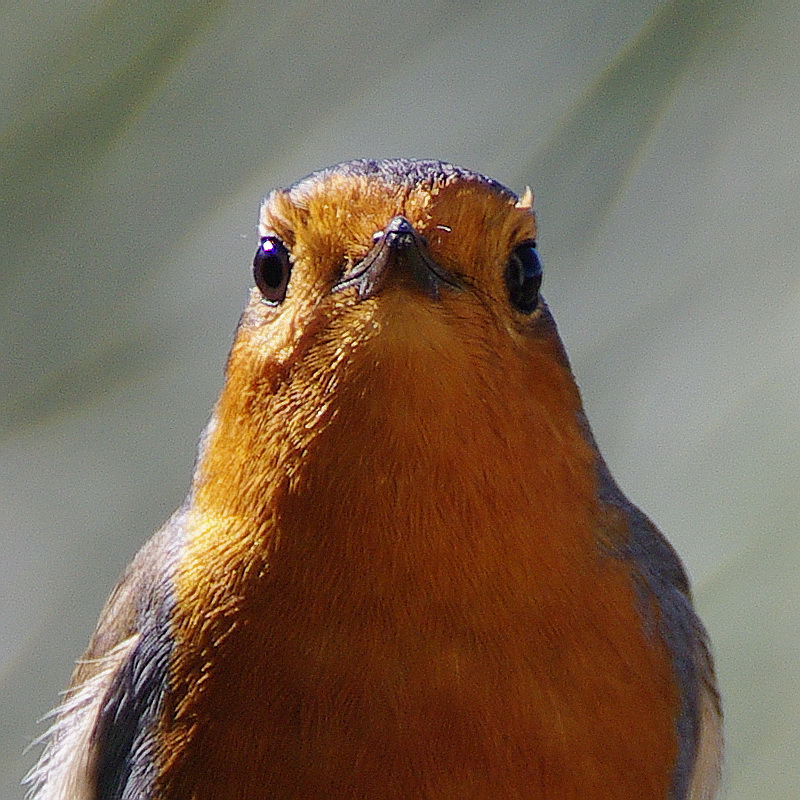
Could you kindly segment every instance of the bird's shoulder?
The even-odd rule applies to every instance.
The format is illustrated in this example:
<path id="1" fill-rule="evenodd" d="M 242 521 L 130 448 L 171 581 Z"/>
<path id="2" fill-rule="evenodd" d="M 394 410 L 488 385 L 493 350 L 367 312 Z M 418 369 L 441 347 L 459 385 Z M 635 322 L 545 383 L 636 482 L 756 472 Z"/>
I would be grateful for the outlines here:
<path id="1" fill-rule="evenodd" d="M 694 608 L 688 576 L 677 552 L 656 526 L 619 488 L 605 465 L 601 462 L 598 472 L 599 496 L 610 517 L 625 528 L 625 536 L 616 540 L 610 549 L 616 557 L 622 558 L 630 565 L 641 615 L 648 635 L 664 642 L 669 652 L 678 689 L 680 706 L 676 723 L 678 751 L 671 796 L 693 800 L 709 800 L 715 796 L 719 782 L 723 744 L 721 730 L 722 712 L 708 635 Z"/>

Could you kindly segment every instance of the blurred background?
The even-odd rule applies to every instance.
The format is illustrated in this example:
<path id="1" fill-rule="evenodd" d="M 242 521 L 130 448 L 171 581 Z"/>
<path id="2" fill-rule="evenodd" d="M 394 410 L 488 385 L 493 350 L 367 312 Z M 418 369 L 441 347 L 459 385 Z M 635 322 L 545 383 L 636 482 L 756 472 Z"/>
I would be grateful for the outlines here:
<path id="1" fill-rule="evenodd" d="M 727 716 L 726 799 L 796 800 L 800 792 L 800 539 L 797 534 L 800 476 L 800 224 L 800 5 L 792 0 L 500 2 L 285 2 L 34 0 L 3 4 L 0 28 L 1 319 L 0 422 L 0 797 L 21 798 L 20 779 L 36 755 L 22 750 L 44 728 L 35 721 L 54 705 L 122 567 L 184 496 L 198 438 L 220 387 L 223 365 L 250 278 L 257 210 L 263 193 L 325 165 L 360 156 L 440 157 L 489 174 L 519 192 L 529 183 L 536 196 L 547 297 L 568 348 L 598 440 L 621 486 L 664 530 L 685 558 L 715 648 Z"/>

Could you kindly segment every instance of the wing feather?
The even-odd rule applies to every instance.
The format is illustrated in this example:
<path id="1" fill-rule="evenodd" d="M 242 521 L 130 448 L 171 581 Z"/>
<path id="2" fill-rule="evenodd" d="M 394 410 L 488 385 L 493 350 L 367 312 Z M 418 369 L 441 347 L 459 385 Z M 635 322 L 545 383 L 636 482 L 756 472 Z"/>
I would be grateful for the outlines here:
<path id="1" fill-rule="evenodd" d="M 166 687 L 171 647 L 169 617 L 173 601 L 172 576 L 184 530 L 187 506 L 186 502 L 143 547 L 123 575 L 104 608 L 96 630 L 82 659 L 78 662 L 62 704 L 51 714 L 56 720 L 35 744 L 44 744 L 42 755 L 25 779 L 28 800 L 122 800 L 126 798 L 148 798 L 152 781 L 152 747 L 153 724 Z"/>

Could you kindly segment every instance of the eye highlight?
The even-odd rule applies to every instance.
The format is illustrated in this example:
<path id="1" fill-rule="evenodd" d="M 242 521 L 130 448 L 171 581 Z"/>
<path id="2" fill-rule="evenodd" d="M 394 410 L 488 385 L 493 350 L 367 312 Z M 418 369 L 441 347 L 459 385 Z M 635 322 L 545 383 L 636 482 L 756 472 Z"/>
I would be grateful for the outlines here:
<path id="1" fill-rule="evenodd" d="M 279 305 L 285 298 L 289 279 L 291 272 L 291 263 L 288 250 L 281 240 L 276 237 L 263 237 L 253 261 L 253 273 L 255 282 L 261 293 L 264 302 L 270 305 Z"/>
<path id="2" fill-rule="evenodd" d="M 530 314 L 536 309 L 539 299 L 539 292 L 542 280 L 542 265 L 536 249 L 536 242 L 531 240 L 520 244 L 512 250 L 505 271 L 505 281 L 511 305 L 521 313 Z"/>

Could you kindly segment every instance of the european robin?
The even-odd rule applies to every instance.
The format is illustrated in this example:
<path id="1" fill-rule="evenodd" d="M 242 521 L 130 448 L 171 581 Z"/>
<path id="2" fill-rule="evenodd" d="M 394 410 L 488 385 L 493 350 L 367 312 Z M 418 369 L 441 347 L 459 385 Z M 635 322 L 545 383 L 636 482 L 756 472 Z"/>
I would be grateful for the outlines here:
<path id="1" fill-rule="evenodd" d="M 716 793 L 721 746 L 720 708 L 706 634 L 692 607 L 687 577 L 674 550 L 613 480 L 596 446 L 556 327 L 539 290 L 542 277 L 530 191 L 521 197 L 480 174 L 437 161 L 357 160 L 317 172 L 267 197 L 262 209 L 253 287 L 230 354 L 224 388 L 201 442 L 191 488 L 184 503 L 138 554 L 111 595 L 84 658 L 79 662 L 39 764 L 28 779 L 35 800 L 474 799 L 708 800 Z"/>

